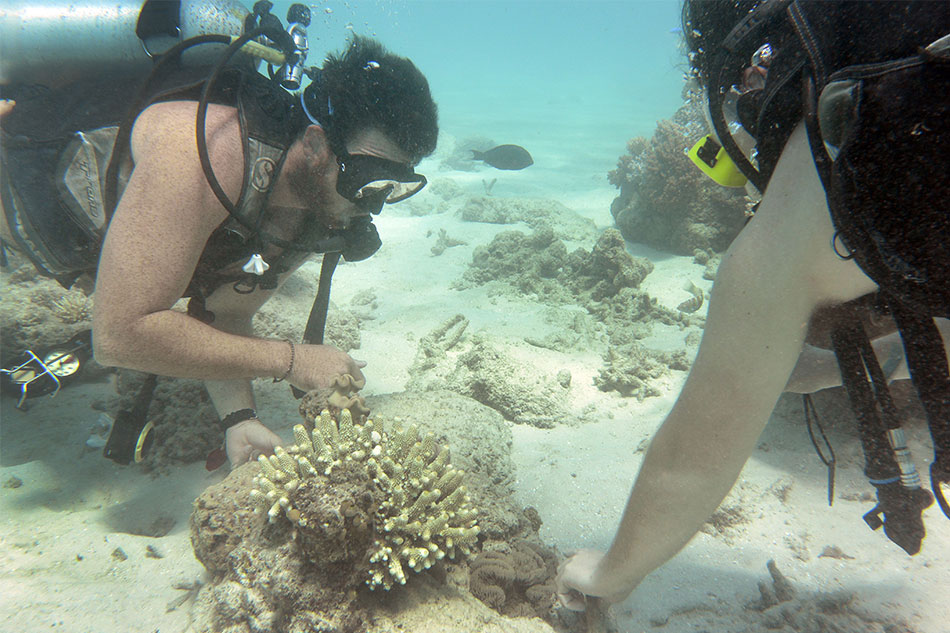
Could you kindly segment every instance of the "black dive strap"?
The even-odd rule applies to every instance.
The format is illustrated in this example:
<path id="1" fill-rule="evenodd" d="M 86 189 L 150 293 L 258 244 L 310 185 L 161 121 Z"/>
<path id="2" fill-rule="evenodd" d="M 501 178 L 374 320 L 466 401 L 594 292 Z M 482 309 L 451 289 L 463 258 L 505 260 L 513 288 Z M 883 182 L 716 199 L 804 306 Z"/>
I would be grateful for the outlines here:
<path id="1" fill-rule="evenodd" d="M 919 478 L 912 469 L 906 447 L 892 445 L 892 438 L 901 431 L 896 409 L 890 396 L 885 377 L 877 361 L 867 336 L 861 324 L 846 318 L 839 321 L 831 334 L 834 350 L 838 360 L 843 382 L 858 422 L 866 461 L 865 472 L 877 492 L 878 504 L 863 517 L 873 531 L 883 526 L 887 537 L 911 555 L 919 553 L 925 533 L 921 512 L 933 503 L 930 493 L 919 487 Z M 904 460 L 912 470 L 902 474 L 897 458 Z"/>
<path id="2" fill-rule="evenodd" d="M 381 241 L 375 226 L 369 217 L 356 218 L 350 227 L 322 243 L 324 253 L 317 293 L 303 334 L 303 344 L 323 344 L 329 303 L 332 277 L 341 256 L 347 261 L 354 262 L 366 259 L 375 253 L 381 246 Z M 300 398 L 305 393 L 292 386 L 295 397 Z"/>
<path id="3" fill-rule="evenodd" d="M 323 343 L 328 310 L 332 276 L 341 256 L 341 251 L 325 252 L 323 259 L 317 293 L 304 331 L 303 343 L 318 345 Z M 301 398 L 305 392 L 291 385 L 292 392 L 297 399 Z"/>
<path id="4" fill-rule="evenodd" d="M 934 449 L 934 460 L 930 467 L 931 489 L 944 515 L 950 518 L 950 507 L 941 487 L 950 484 L 950 370 L 941 336 L 932 317 L 918 313 L 897 302 L 892 302 L 891 311 L 901 333 L 911 377 L 927 416 Z"/>

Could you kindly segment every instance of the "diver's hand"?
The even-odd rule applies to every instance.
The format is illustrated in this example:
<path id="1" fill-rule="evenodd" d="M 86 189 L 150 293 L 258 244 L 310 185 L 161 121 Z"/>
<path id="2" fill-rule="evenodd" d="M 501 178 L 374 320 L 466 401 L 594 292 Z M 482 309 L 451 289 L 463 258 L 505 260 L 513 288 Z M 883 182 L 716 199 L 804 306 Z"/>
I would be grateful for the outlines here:
<path id="1" fill-rule="evenodd" d="M 300 344 L 295 346 L 295 355 L 292 372 L 288 377 L 288 382 L 301 390 L 326 389 L 331 387 L 333 379 L 340 375 L 348 374 L 354 378 L 353 385 L 360 390 L 365 384 L 365 378 L 360 369 L 366 366 L 365 362 L 356 360 L 334 347 L 327 345 L 310 345 Z"/>
<path id="2" fill-rule="evenodd" d="M 604 553 L 596 550 L 584 549 L 576 552 L 559 565 L 556 581 L 557 598 L 561 605 L 571 610 L 578 611 L 586 610 L 586 596 L 599 597 L 610 603 L 623 601 L 633 588 L 622 588 L 604 578 L 600 570 L 601 563 L 604 558 Z"/>
<path id="3" fill-rule="evenodd" d="M 281 438 L 274 433 L 255 418 L 243 421 L 227 429 L 225 439 L 225 447 L 228 458 L 233 468 L 257 458 L 260 455 L 271 455 L 276 447 L 281 443 Z"/>

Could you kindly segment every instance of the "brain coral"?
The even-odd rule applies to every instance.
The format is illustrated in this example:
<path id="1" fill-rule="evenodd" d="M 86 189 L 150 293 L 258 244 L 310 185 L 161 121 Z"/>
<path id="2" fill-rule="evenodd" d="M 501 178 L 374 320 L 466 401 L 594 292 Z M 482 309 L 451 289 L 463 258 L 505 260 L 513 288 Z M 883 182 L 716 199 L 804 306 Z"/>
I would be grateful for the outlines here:
<path id="1" fill-rule="evenodd" d="M 406 582 L 405 566 L 419 573 L 444 557 L 469 556 L 479 531 L 476 510 L 471 506 L 464 483 L 464 472 L 451 466 L 448 446 L 439 446 L 432 433 L 420 438 L 417 426 L 385 432 L 381 425 L 371 420 L 358 425 L 348 409 L 341 410 L 337 419 L 327 410 L 322 411 L 311 433 L 301 424 L 294 428 L 295 444 L 285 449 L 277 448 L 273 456 L 259 458 L 260 468 L 251 497 L 267 512 L 270 522 L 278 522 L 283 514 L 295 525 L 303 549 L 316 565 L 350 564 L 369 587 L 387 589 Z"/>

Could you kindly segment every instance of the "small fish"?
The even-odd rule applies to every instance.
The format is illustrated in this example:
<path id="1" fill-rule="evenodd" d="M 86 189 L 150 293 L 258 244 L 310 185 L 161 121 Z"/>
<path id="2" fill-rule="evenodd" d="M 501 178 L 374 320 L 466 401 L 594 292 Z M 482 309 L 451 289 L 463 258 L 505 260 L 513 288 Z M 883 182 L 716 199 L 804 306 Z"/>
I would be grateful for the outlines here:
<path id="1" fill-rule="evenodd" d="M 686 313 L 692 313 L 697 311 L 703 304 L 704 294 L 703 296 L 703 291 L 692 282 L 688 280 L 683 289 L 691 293 L 693 296 L 677 306 L 677 310 Z"/>
<path id="2" fill-rule="evenodd" d="M 502 170 L 521 170 L 533 164 L 533 159 L 527 150 L 517 145 L 505 144 L 493 148 L 484 152 L 472 150 L 473 156 L 473 160 L 480 160 L 495 168 Z"/>

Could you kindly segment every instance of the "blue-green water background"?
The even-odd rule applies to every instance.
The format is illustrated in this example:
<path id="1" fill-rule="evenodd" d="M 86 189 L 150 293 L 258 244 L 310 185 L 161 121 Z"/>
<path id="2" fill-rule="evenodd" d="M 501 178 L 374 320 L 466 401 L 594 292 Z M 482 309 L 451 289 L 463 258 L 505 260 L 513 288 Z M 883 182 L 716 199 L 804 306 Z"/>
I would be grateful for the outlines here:
<path id="1" fill-rule="evenodd" d="M 456 138 L 485 137 L 500 143 L 517 143 L 529 148 L 536 160 L 531 179 L 549 182 L 545 175 L 554 176 L 566 187 L 588 188 L 595 182 L 606 187 L 606 172 L 613 168 L 631 136 L 650 136 L 657 120 L 671 116 L 680 104 L 684 61 L 680 48 L 680 3 L 675 0 L 391 0 L 372 2 L 325 2 L 312 5 L 310 64 L 320 64 L 327 51 L 342 49 L 350 32 L 376 37 L 395 53 L 411 58 L 427 77 L 440 110 L 440 129 Z M 290 2 L 277 2 L 273 11 L 283 19 Z M 527 178 L 516 193 L 537 194 Z"/>

